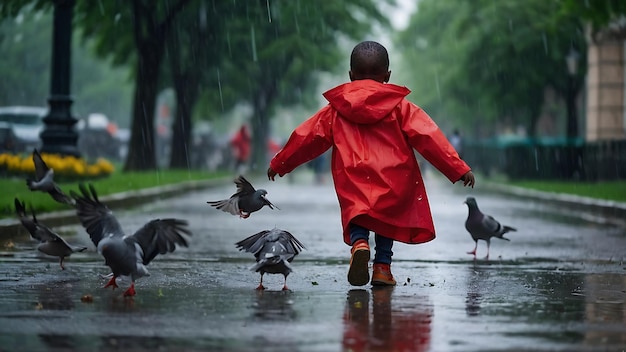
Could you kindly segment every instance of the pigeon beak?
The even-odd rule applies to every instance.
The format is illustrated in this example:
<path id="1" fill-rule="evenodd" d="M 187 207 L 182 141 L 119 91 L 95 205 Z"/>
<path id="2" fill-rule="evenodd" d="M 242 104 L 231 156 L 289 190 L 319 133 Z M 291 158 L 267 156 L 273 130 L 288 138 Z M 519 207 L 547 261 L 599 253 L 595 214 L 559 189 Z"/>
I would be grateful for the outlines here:
<path id="1" fill-rule="evenodd" d="M 275 207 L 276 209 L 280 210 L 280 208 L 279 208 L 273 204 L 267 199 L 265 195 L 262 195 L 263 200 L 265 201 L 267 205 L 271 208 Z"/>

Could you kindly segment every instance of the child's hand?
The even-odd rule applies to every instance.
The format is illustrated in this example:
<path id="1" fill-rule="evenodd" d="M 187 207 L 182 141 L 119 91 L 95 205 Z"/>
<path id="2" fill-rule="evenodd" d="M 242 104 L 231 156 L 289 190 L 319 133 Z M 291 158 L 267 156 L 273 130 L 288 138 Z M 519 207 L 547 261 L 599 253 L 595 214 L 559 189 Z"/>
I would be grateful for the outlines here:
<path id="1" fill-rule="evenodd" d="M 275 177 L 277 174 L 270 166 L 267 171 L 268 179 L 272 181 L 275 181 Z"/>
<path id="2" fill-rule="evenodd" d="M 461 177 L 461 179 L 463 182 L 463 184 L 465 187 L 470 186 L 473 188 L 474 188 L 475 180 L 473 173 L 470 171 L 469 171 Z"/>

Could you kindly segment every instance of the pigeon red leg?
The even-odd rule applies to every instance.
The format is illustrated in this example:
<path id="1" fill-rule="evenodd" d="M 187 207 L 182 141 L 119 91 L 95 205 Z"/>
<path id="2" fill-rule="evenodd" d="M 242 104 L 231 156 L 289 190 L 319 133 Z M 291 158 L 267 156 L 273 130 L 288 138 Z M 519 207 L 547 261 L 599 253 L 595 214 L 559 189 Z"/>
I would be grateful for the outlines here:
<path id="1" fill-rule="evenodd" d="M 63 264 L 64 258 L 65 257 L 61 257 L 60 260 L 60 266 L 62 270 L 65 270 L 65 268 Z"/>
<path id="2" fill-rule="evenodd" d="M 132 297 L 136 295 L 136 292 L 134 288 L 134 282 L 133 282 L 128 289 L 124 292 L 123 296 L 126 297 Z"/>
<path id="3" fill-rule="evenodd" d="M 489 257 L 490 242 L 488 240 L 487 242 L 487 254 L 485 258 L 486 259 L 490 258 Z"/>
<path id="4" fill-rule="evenodd" d="M 474 251 L 466 252 L 469 254 L 474 254 L 472 255 L 476 256 L 477 244 L 478 243 L 476 240 L 475 245 L 475 246 L 473 250 Z"/>
<path id="5" fill-rule="evenodd" d="M 242 210 L 240 210 L 240 217 L 244 219 L 248 218 L 250 215 L 250 213 L 246 213 Z"/>
<path id="6" fill-rule="evenodd" d="M 284 285 L 282 289 L 283 291 L 287 291 L 289 290 L 286 284 L 286 276 L 285 278 Z"/>
<path id="7" fill-rule="evenodd" d="M 113 276 L 104 287 L 105 288 L 110 287 L 110 285 L 114 289 L 118 287 L 116 283 L 116 278 L 117 277 Z"/>
<path id="8" fill-rule="evenodd" d="M 265 288 L 262 283 L 263 278 L 263 274 L 261 274 L 261 277 L 259 285 L 256 289 L 257 290 L 265 290 Z"/>

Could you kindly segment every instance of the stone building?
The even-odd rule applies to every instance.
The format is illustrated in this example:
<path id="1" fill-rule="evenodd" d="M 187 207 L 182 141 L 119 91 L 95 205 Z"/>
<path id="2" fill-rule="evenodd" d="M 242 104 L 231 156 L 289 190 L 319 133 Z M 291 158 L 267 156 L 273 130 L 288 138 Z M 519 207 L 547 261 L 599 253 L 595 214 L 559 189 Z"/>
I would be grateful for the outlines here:
<path id="1" fill-rule="evenodd" d="M 625 67 L 626 45 L 626 23 L 618 21 L 605 30 L 588 35 L 588 61 L 586 117 L 585 139 L 589 142 L 626 139 L 626 71 Z"/>

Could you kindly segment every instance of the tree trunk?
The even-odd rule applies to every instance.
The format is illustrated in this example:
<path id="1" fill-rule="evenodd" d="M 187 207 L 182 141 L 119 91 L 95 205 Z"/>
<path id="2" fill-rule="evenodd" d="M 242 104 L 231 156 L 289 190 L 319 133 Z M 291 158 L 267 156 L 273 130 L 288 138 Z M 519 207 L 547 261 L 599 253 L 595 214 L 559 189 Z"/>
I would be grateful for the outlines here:
<path id="1" fill-rule="evenodd" d="M 156 41 L 147 40 L 139 47 L 138 56 L 137 78 L 134 97 L 130 139 L 127 159 L 124 167 L 124 171 L 140 170 L 153 170 L 157 168 L 156 161 L 154 139 L 154 117 L 158 86 L 159 72 L 163 50 L 163 46 Z"/>
<path id="2" fill-rule="evenodd" d="M 133 10 L 133 34 L 137 51 L 137 74 L 134 98 L 128 154 L 123 171 L 144 170 L 153 170 L 157 168 L 155 151 L 154 128 L 154 117 L 158 88 L 160 68 L 164 53 L 165 39 L 173 24 L 174 18 L 187 4 L 191 0 L 180 0 L 169 8 L 164 20 L 160 23 L 156 20 L 157 13 L 151 1 L 133 0 L 132 4 Z"/>
<path id="3" fill-rule="evenodd" d="M 254 109 L 252 123 L 253 132 L 252 153 L 252 160 L 251 167 L 252 171 L 262 171 L 266 169 L 269 161 L 267 156 L 269 133 L 269 108 L 276 94 L 277 83 L 274 81 L 270 81 L 267 86 L 261 88 L 254 98 L 253 109 Z"/>
<path id="4" fill-rule="evenodd" d="M 190 146 L 192 126 L 192 120 L 191 118 L 193 106 L 197 100 L 199 90 L 197 80 L 193 79 L 194 73 L 187 72 L 183 74 L 174 75 L 174 84 L 176 99 L 176 107 L 175 120 L 173 126 L 173 131 L 170 161 L 170 168 L 176 168 L 189 169 L 191 166 L 190 161 L 191 157 L 190 152 Z"/>

